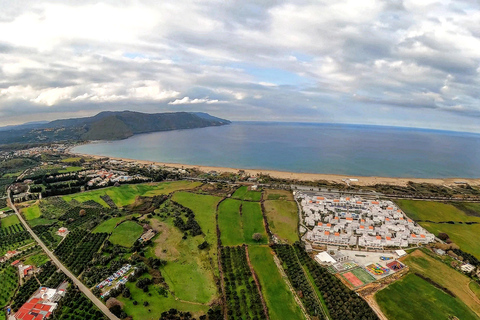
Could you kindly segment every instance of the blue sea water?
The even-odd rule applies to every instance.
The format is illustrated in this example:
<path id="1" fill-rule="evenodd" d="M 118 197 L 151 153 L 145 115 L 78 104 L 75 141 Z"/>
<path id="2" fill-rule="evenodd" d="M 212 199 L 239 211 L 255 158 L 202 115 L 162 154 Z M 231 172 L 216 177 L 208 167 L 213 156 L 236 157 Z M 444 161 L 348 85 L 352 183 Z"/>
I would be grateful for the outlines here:
<path id="1" fill-rule="evenodd" d="M 406 128 L 356 125 L 254 122 L 235 122 L 227 126 L 171 131 L 137 135 L 125 140 L 87 144 L 74 148 L 73 152 L 172 163 L 253 169 L 276 170 L 290 172 L 395 177 L 440 178 L 453 177 L 476 178 L 480 177 L 480 134 Z"/>

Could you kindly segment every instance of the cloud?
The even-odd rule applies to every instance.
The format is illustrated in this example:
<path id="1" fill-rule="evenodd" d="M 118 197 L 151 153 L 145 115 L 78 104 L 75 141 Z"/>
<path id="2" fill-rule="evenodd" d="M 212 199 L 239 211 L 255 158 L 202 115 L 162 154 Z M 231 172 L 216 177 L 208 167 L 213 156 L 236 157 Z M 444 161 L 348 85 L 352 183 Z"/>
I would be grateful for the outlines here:
<path id="1" fill-rule="evenodd" d="M 262 120 L 344 122 L 401 125 L 417 124 L 440 128 L 479 131 L 480 125 L 480 4 L 474 1 L 352 0 L 259 1 L 245 0 L 240 7 L 234 3 L 215 0 L 194 2 L 183 0 L 173 2 L 148 0 L 100 1 L 49 0 L 45 1 L 6 1 L 0 13 L 0 125 L 49 118 L 93 114 L 102 110 L 117 109 L 132 109 L 148 112 L 179 110 L 193 104 L 200 110 L 234 120 Z"/>
<path id="2" fill-rule="evenodd" d="M 215 99 L 213 100 L 208 99 L 208 97 L 204 98 L 200 98 L 191 99 L 187 96 L 181 99 L 177 99 L 168 103 L 170 105 L 177 105 L 196 104 L 208 104 L 225 103 L 225 101 L 220 101 Z"/>

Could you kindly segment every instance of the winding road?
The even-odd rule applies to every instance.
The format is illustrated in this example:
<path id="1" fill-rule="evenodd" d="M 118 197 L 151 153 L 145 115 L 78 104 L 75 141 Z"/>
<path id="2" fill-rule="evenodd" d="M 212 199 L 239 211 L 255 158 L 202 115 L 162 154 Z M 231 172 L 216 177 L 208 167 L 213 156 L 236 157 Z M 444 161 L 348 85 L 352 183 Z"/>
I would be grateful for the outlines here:
<path id="1" fill-rule="evenodd" d="M 11 190 L 8 188 L 8 194 L 7 198 L 8 206 L 13 209 L 21 222 L 25 228 L 58 268 L 67 275 L 78 288 L 111 320 L 119 320 L 93 293 L 62 264 L 58 259 L 45 245 L 40 239 L 33 231 L 23 218 L 15 206 L 10 199 Z"/>

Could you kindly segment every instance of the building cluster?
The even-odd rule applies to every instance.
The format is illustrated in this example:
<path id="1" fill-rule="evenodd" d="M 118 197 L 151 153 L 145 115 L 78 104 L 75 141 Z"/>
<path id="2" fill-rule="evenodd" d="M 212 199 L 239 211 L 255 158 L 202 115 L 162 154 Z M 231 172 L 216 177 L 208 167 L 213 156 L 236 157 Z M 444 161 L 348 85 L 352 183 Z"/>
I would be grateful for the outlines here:
<path id="1" fill-rule="evenodd" d="M 100 187 L 104 186 L 108 186 L 110 182 L 116 182 L 120 183 L 125 182 L 129 182 L 133 180 L 143 180 L 148 181 L 149 179 L 144 177 L 138 176 L 131 176 L 127 174 L 127 172 L 116 170 L 107 170 L 101 169 L 103 170 L 90 170 L 84 171 L 78 176 L 82 177 L 84 176 L 90 179 L 87 183 L 88 186 L 98 186 Z"/>
<path id="2" fill-rule="evenodd" d="M 40 287 L 20 309 L 13 315 L 13 319 L 22 320 L 41 320 L 49 318 L 52 313 L 55 309 L 57 307 L 58 303 L 65 294 L 66 286 L 67 288 L 68 283 L 64 282 L 58 288 L 54 289 L 49 288 L 45 287 Z"/>
<path id="3" fill-rule="evenodd" d="M 15 260 L 15 261 L 11 263 L 11 266 L 17 267 L 19 272 L 20 277 L 23 278 L 34 273 L 34 267 L 30 265 L 25 265 L 19 260 Z"/>
<path id="4" fill-rule="evenodd" d="M 132 267 L 129 263 L 117 271 L 112 275 L 97 285 L 96 288 L 102 289 L 106 287 L 111 287 L 113 284 L 115 280 L 119 279 L 113 288 L 116 289 L 119 285 L 124 284 L 129 281 L 128 280 L 128 274 Z M 101 298 L 108 297 L 111 289 L 108 290 L 101 295 Z"/>
<path id="5" fill-rule="evenodd" d="M 406 247 L 410 245 L 426 244 L 434 241 L 434 235 L 430 233 L 410 219 L 392 202 L 387 200 L 365 200 L 358 196 L 341 196 L 334 194 L 325 194 L 321 195 L 304 192 L 296 192 L 295 196 L 303 208 L 305 225 L 310 228 L 306 235 L 306 239 L 314 243 L 366 247 Z"/>

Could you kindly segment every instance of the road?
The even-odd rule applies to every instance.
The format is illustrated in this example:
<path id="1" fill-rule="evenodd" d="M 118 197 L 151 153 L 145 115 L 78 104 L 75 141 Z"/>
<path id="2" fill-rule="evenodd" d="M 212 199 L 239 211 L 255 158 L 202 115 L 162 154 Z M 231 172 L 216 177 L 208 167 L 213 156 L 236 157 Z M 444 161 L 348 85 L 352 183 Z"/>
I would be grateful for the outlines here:
<path id="1" fill-rule="evenodd" d="M 76 286 L 106 315 L 109 319 L 114 320 L 120 320 L 115 315 L 111 313 L 107 307 L 92 293 L 89 289 L 68 270 L 57 258 L 45 245 L 29 226 L 23 218 L 15 206 L 10 199 L 10 189 L 8 189 L 8 196 L 7 198 L 8 206 L 14 210 L 19 219 L 26 229 L 45 252 L 56 266 L 69 277 Z"/>

